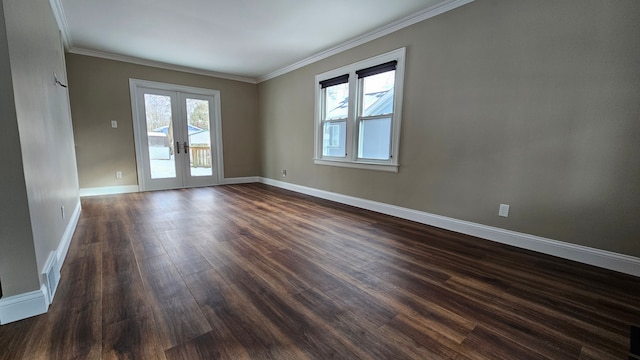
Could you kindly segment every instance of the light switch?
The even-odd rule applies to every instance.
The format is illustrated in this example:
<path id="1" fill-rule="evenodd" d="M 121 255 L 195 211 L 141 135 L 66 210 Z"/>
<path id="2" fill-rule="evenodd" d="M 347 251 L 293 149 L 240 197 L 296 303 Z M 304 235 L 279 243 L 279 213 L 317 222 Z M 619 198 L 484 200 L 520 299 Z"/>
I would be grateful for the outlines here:
<path id="1" fill-rule="evenodd" d="M 118 126 L 118 122 L 115 120 L 111 120 L 111 127 L 113 128 L 117 128 Z"/>

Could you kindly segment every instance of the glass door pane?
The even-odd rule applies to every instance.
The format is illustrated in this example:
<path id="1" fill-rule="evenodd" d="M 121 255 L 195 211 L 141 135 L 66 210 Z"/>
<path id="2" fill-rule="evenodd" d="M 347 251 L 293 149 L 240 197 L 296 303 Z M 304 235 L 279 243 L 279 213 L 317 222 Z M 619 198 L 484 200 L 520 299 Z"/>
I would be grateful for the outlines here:
<path id="1" fill-rule="evenodd" d="M 210 114 L 210 100 L 190 98 L 186 97 L 186 102 L 188 141 L 189 147 L 190 175 L 194 177 L 209 176 L 213 175 L 211 143 L 211 137 Z"/>
<path id="2" fill-rule="evenodd" d="M 163 95 L 144 93 L 144 103 L 146 127 L 149 158 L 150 174 L 151 179 L 157 179 L 176 178 L 177 174 L 176 171 L 174 141 L 172 104 L 171 97 Z"/>

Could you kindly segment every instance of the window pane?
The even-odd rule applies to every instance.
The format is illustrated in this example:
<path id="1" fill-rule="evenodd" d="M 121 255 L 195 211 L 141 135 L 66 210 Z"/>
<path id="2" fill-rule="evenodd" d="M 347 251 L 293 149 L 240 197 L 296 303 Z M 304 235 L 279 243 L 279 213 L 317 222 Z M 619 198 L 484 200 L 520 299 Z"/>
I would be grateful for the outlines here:
<path id="1" fill-rule="evenodd" d="M 364 116 L 372 116 L 384 114 L 389 114 L 393 112 L 393 100 L 395 76 L 395 70 L 374 75 L 362 78 L 363 90 L 361 113 Z"/>
<path id="2" fill-rule="evenodd" d="M 346 121 L 337 122 L 324 123 L 323 130 L 323 135 L 322 156 L 345 157 L 346 149 Z"/>
<path id="3" fill-rule="evenodd" d="M 209 176 L 213 175 L 211 161 L 211 142 L 209 106 L 209 101 L 205 100 L 186 98 L 188 129 L 189 148 L 190 154 L 190 172 L 191 176 Z"/>
<path id="4" fill-rule="evenodd" d="M 147 135 L 150 164 L 150 175 L 152 179 L 171 178 L 176 178 L 176 170 L 173 145 L 173 132 L 172 115 L 171 98 L 167 96 L 151 94 L 144 94 L 145 110 L 145 117 L 147 129 Z"/>
<path id="5" fill-rule="evenodd" d="M 390 158 L 391 121 L 391 120 L 390 116 L 389 118 L 361 120 L 360 127 L 358 150 L 358 157 L 366 159 L 387 160 Z"/>
<path id="6" fill-rule="evenodd" d="M 324 120 L 340 119 L 344 119 L 348 117 L 348 98 L 349 90 L 348 83 L 344 83 L 337 85 L 331 86 L 324 89 L 324 100 L 325 104 L 324 115 Z"/>

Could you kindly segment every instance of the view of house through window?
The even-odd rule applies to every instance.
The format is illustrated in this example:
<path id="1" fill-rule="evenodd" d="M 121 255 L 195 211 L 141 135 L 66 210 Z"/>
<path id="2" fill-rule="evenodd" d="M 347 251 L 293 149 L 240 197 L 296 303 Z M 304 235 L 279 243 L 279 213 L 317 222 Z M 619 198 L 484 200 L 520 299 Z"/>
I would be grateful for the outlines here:
<path id="1" fill-rule="evenodd" d="M 348 107 L 349 85 L 347 82 L 325 87 L 324 90 L 323 144 L 322 149 L 323 156 L 340 157 L 346 156 L 346 127 L 348 116 Z"/>
<path id="2" fill-rule="evenodd" d="M 191 176 L 211 176 L 213 173 L 211 159 L 211 135 L 210 130 L 209 101 L 198 99 L 186 98 L 187 117 L 188 125 L 188 134 L 190 157 L 190 170 Z"/>
<path id="3" fill-rule="evenodd" d="M 399 104 L 401 104 L 405 48 L 398 50 L 315 76 L 318 86 L 316 96 L 317 107 L 316 120 L 316 143 L 315 164 L 369 168 L 378 170 L 397 171 L 397 154 L 399 146 L 400 117 Z"/>
<path id="4" fill-rule="evenodd" d="M 365 77 L 360 80 L 363 85 L 359 88 L 363 91 L 360 99 L 358 120 L 359 124 L 358 158 L 367 159 L 388 160 L 391 156 L 391 142 L 394 92 L 395 76 L 395 70 L 393 70 Z"/>
<path id="5" fill-rule="evenodd" d="M 175 148 L 174 133 L 174 120 L 172 112 L 172 100 L 170 96 L 151 94 L 144 94 L 146 128 L 147 126 L 147 138 L 150 163 L 150 174 L 152 179 L 174 178 L 177 176 L 176 169 L 176 152 L 182 150 Z M 213 172 L 211 160 L 211 136 L 210 131 L 209 100 L 187 98 L 185 99 L 187 121 L 188 147 L 182 151 L 188 150 L 190 159 L 189 166 L 191 176 L 211 176 Z"/>
<path id="6" fill-rule="evenodd" d="M 222 163 L 222 148 L 220 102 L 220 94 L 218 90 L 192 87 L 134 79 L 129 79 L 132 109 L 134 121 L 134 134 L 139 187 L 144 191 L 199 186 L 218 185 L 224 177 Z"/>
<path id="7" fill-rule="evenodd" d="M 171 97 L 162 95 L 150 94 L 144 94 L 144 104 L 149 156 L 150 162 L 150 174 L 152 179 L 171 178 L 176 178 L 176 170 L 173 141 L 173 120 Z"/>

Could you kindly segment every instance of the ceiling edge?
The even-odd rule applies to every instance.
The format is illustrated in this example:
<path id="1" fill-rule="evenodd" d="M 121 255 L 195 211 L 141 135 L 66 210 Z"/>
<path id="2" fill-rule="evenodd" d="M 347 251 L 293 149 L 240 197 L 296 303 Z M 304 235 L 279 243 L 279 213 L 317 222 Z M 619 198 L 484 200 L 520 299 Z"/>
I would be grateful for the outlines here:
<path id="1" fill-rule="evenodd" d="M 63 44 L 66 49 L 72 48 L 73 44 L 67 20 L 60 0 L 49 0 L 50 5 L 57 24 L 62 36 Z"/>
<path id="2" fill-rule="evenodd" d="M 318 53 L 268 74 L 254 78 L 246 77 L 179 65 L 172 64 L 128 56 L 76 47 L 74 45 L 64 11 L 60 0 L 49 0 L 55 18 L 61 33 L 65 49 L 70 53 L 101 58 L 159 68 L 196 74 L 255 84 L 272 79 L 334 55 L 358 46 L 420 22 L 465 5 L 476 0 L 447 0 L 384 26 L 331 48 Z"/>
<path id="3" fill-rule="evenodd" d="M 318 53 L 307 58 L 275 71 L 257 78 L 257 83 L 269 80 L 300 68 L 371 41 L 425 20 L 462 6 L 474 1 L 475 0 L 447 0 L 384 26 L 336 46 Z"/>
<path id="4" fill-rule="evenodd" d="M 69 53 L 107 59 L 140 65 L 147 66 L 169 70 L 184 72 L 201 75 L 248 83 L 254 84 L 258 83 L 256 79 L 252 78 L 206 70 L 161 62 L 134 57 L 99 51 L 75 47 L 70 47 L 67 51 Z"/>

